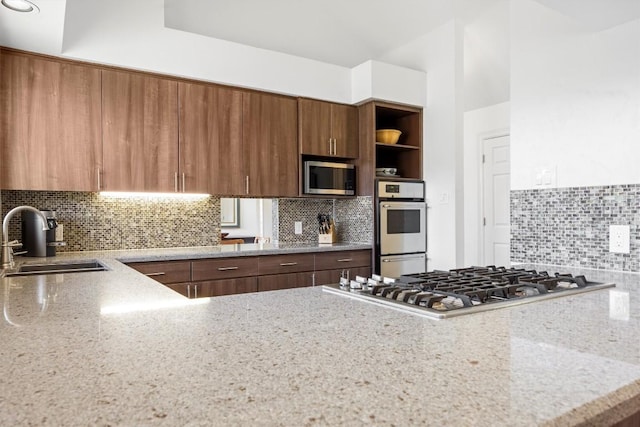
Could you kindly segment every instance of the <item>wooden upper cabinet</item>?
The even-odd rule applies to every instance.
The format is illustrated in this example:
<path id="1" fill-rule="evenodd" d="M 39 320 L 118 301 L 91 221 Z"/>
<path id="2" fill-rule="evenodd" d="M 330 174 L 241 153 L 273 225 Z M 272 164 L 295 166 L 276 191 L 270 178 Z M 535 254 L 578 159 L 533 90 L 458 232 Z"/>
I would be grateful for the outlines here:
<path id="1" fill-rule="evenodd" d="M 242 91 L 211 85 L 185 83 L 180 82 L 178 88 L 179 93 L 180 141 L 180 168 L 185 177 L 185 192 L 201 192 L 219 195 L 245 195 L 245 176 L 242 165 Z"/>
<path id="2" fill-rule="evenodd" d="M 301 98 L 298 102 L 299 120 L 299 138 L 301 154 L 330 157 L 349 158 L 358 158 L 358 112 L 356 107 L 351 106 Z"/>
<path id="3" fill-rule="evenodd" d="M 102 74 L 103 93 L 102 101 L 103 151 L 103 168 L 101 178 L 101 190 L 120 191 L 178 192 L 177 185 L 181 182 L 178 178 L 178 120 L 177 82 L 132 72 L 104 70 Z"/>
<path id="4" fill-rule="evenodd" d="M 244 169 L 246 176 L 245 189 L 247 195 L 265 197 L 293 197 L 298 195 L 297 106 L 297 101 L 293 98 L 254 92 L 246 92 L 243 96 L 243 125 Z"/>
<path id="5" fill-rule="evenodd" d="M 41 190 L 96 191 L 98 184 L 97 175 L 101 160 L 100 102 L 101 90 L 100 70 L 94 67 L 47 59 L 36 56 L 2 50 L 0 57 L 0 138 L 2 162 L 0 181 L 4 189 Z"/>

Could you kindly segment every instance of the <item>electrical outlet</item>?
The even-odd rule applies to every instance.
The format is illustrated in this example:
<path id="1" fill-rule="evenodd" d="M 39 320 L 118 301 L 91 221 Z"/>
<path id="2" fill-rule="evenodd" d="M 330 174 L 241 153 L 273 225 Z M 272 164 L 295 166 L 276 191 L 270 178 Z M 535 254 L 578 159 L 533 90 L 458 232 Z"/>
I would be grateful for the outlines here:
<path id="1" fill-rule="evenodd" d="M 296 221 L 294 224 L 294 233 L 298 235 L 302 234 L 302 222 L 300 221 Z"/>
<path id="2" fill-rule="evenodd" d="M 630 227 L 627 225 L 610 225 L 609 230 L 609 251 L 613 253 L 617 253 L 630 254 Z"/>

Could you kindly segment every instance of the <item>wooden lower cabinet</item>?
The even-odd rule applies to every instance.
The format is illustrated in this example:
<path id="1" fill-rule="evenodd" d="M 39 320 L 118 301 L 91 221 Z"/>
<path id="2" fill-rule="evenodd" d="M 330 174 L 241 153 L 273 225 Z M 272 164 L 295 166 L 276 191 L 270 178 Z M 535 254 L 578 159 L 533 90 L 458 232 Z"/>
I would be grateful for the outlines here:
<path id="1" fill-rule="evenodd" d="M 245 277 L 243 278 L 238 278 L 217 280 L 193 283 L 192 286 L 196 286 L 197 297 L 210 297 L 228 295 L 254 292 L 258 291 L 258 277 Z"/>
<path id="2" fill-rule="evenodd" d="M 315 273 L 315 284 L 316 286 L 320 285 L 333 284 L 339 283 L 340 277 L 343 272 L 348 272 L 348 277 L 351 279 L 355 279 L 356 276 L 371 277 L 371 267 L 353 267 L 348 269 L 340 269 L 317 271 Z"/>
<path id="3" fill-rule="evenodd" d="M 258 279 L 258 291 L 268 291 L 301 287 L 306 287 L 313 286 L 313 274 L 312 270 L 307 272 L 299 273 L 293 273 L 273 275 L 261 276 Z"/>
<path id="4" fill-rule="evenodd" d="M 128 266 L 163 284 L 175 284 L 178 286 L 191 281 L 191 261 L 155 261 L 153 262 L 149 262 L 129 263 Z"/>
<path id="5" fill-rule="evenodd" d="M 129 266 L 188 298 L 196 298 L 295 288 L 338 283 L 342 273 L 353 279 L 358 275 L 368 277 L 371 273 L 371 250 L 357 250 L 313 253 L 236 257 L 189 260 L 142 262 L 128 263 Z"/>

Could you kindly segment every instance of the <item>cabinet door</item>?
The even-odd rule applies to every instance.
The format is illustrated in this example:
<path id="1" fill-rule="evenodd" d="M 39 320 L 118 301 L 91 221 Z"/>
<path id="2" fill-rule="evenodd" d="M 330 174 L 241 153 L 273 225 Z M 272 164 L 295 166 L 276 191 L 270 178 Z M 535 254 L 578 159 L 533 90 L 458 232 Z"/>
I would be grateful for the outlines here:
<path id="1" fill-rule="evenodd" d="M 371 276 L 371 267 L 351 267 L 351 268 L 317 271 L 315 274 L 315 285 L 338 284 L 342 273 L 348 274 L 349 279 L 355 280 L 356 276 L 369 277 Z"/>
<path id="2" fill-rule="evenodd" d="M 293 197 L 298 195 L 298 161 L 297 138 L 297 103 L 295 99 L 282 96 L 251 92 L 243 94 L 243 134 L 244 164 L 247 180 L 245 188 L 247 195 L 265 197 Z"/>
<path id="3" fill-rule="evenodd" d="M 181 172 L 184 176 L 185 187 L 183 191 L 209 193 L 219 195 L 245 195 L 245 174 L 242 167 L 242 91 L 210 85 L 179 83 L 180 124 L 180 144 Z"/>
<path id="4" fill-rule="evenodd" d="M 357 107 L 337 104 L 332 104 L 332 136 L 335 141 L 335 156 L 346 158 L 357 158 L 359 153 L 358 120 L 358 112 Z"/>
<path id="5" fill-rule="evenodd" d="M 143 191 L 172 192 L 176 191 L 176 174 L 178 170 L 178 141 L 177 82 L 148 76 L 136 73 L 104 70 L 102 74 L 103 94 L 102 99 L 103 159 L 102 189 L 113 191 Z"/>
<path id="6" fill-rule="evenodd" d="M 239 278 L 218 280 L 192 283 L 193 294 L 190 297 L 209 297 L 236 294 L 255 292 L 258 290 L 256 277 L 245 277 L 243 278 Z"/>
<path id="7" fill-rule="evenodd" d="M 0 139 L 2 158 L 1 182 L 4 189 L 69 191 L 96 191 L 98 184 L 97 174 L 101 163 L 100 98 L 101 94 L 100 70 L 89 66 L 73 64 L 63 61 L 51 60 L 25 54 L 3 51 L 0 57 L 1 78 L 0 83 Z"/>
<path id="8" fill-rule="evenodd" d="M 313 286 L 313 272 L 305 272 L 303 273 L 293 273 L 273 275 L 263 276 L 258 277 L 258 291 L 267 291 Z"/>
<path id="9" fill-rule="evenodd" d="M 324 156 L 330 156 L 332 153 L 331 140 L 332 136 L 331 127 L 331 103 L 306 99 L 298 99 L 299 122 L 298 127 L 299 136 L 300 154 Z"/>

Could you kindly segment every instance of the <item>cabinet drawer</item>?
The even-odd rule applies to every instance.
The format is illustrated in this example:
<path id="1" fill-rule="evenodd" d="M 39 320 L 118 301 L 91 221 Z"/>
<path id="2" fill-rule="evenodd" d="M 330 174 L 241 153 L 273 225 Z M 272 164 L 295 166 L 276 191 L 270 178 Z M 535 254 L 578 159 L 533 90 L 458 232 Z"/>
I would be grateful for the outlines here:
<path id="1" fill-rule="evenodd" d="M 192 281 L 198 281 L 241 277 L 256 276 L 258 273 L 258 257 L 236 257 L 234 258 L 225 258 L 201 260 L 194 260 L 192 263 Z"/>
<path id="2" fill-rule="evenodd" d="M 259 258 L 259 275 L 267 275 L 289 273 L 309 271 L 314 271 L 314 254 L 310 253 L 308 254 L 291 254 L 283 255 L 261 256 Z"/>
<path id="3" fill-rule="evenodd" d="M 148 276 L 161 283 L 165 284 L 187 282 L 191 280 L 191 261 L 164 261 L 160 262 L 151 262 L 129 263 L 126 265 Z"/>
<path id="4" fill-rule="evenodd" d="M 357 267 L 371 267 L 371 250 L 359 250 L 357 251 L 349 251 L 329 252 L 317 253 L 315 257 L 315 269 L 316 271 Z"/>

